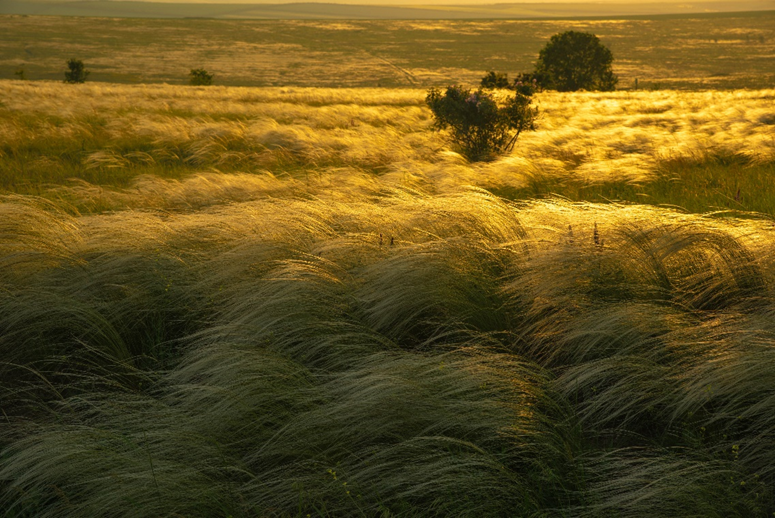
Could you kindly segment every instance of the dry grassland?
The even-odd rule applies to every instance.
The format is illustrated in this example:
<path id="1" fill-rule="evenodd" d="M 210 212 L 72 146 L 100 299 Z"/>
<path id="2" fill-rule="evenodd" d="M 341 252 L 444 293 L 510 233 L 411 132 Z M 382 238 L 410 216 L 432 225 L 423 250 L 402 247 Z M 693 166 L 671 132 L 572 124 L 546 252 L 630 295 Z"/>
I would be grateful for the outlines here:
<path id="1" fill-rule="evenodd" d="M 243 201 L 263 196 L 266 188 L 313 195 L 340 196 L 343 182 L 360 194 L 382 189 L 409 188 L 436 194 L 455 192 L 464 184 L 486 189 L 517 200 L 555 193 L 574 200 L 602 201 L 609 200 L 678 205 L 694 212 L 733 210 L 775 213 L 773 190 L 770 180 L 775 155 L 773 91 L 640 92 L 541 94 L 535 99 L 541 112 L 537 132 L 523 134 L 513 154 L 489 163 L 469 164 L 448 147 L 442 136 L 430 132 L 430 113 L 424 105 L 424 91 L 415 89 L 201 88 L 165 86 L 68 85 L 11 81 L 0 95 L 1 187 L 9 191 L 52 194 L 48 184 L 82 211 L 138 207 L 158 208 L 197 207 L 232 199 Z M 195 195 L 199 183 L 207 184 L 222 183 L 225 198 Z"/>
<path id="2" fill-rule="evenodd" d="M 40 16 L 0 16 L 0 79 L 13 79 L 16 68 L 23 65 L 28 79 L 62 80 L 67 58 L 81 58 L 92 72 L 91 81 L 187 84 L 189 69 L 202 67 L 215 74 L 215 84 L 242 86 L 410 87 L 477 82 L 488 69 L 513 73 L 531 71 L 539 51 L 552 35 L 569 29 L 596 33 L 615 55 L 614 70 L 621 78 L 620 88 L 632 88 L 637 77 L 641 88 L 691 89 L 704 88 L 772 88 L 775 84 L 772 61 L 775 50 L 775 10 L 752 13 L 724 13 L 603 20 L 348 20 L 167 20 Z"/>

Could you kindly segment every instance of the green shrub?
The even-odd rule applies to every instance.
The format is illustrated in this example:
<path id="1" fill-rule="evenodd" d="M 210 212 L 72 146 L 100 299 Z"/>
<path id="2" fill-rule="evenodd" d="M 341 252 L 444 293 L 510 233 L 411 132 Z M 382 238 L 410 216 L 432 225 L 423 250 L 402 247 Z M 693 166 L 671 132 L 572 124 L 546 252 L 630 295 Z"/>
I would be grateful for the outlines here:
<path id="1" fill-rule="evenodd" d="M 465 157 L 472 161 L 488 160 L 497 154 L 511 151 L 521 131 L 535 130 L 534 123 L 538 112 L 537 108 L 531 107 L 532 91 L 525 93 L 517 92 L 500 106 L 491 94 L 485 93 L 480 89 L 474 92 L 457 86 L 449 86 L 443 94 L 433 87 L 426 96 L 426 102 L 435 116 L 434 129 L 439 130 L 449 129 L 449 136 L 453 143 Z"/>
<path id="2" fill-rule="evenodd" d="M 208 73 L 205 69 L 199 68 L 201 69 L 191 69 L 189 76 L 189 84 L 195 86 L 206 86 L 212 84 L 213 74 Z"/>
<path id="3" fill-rule="evenodd" d="M 508 78 L 508 74 L 504 73 L 497 73 L 493 71 L 489 71 L 482 79 L 480 85 L 481 89 L 506 89 L 510 87 L 510 84 Z"/>
<path id="4" fill-rule="evenodd" d="M 582 32 L 568 31 L 553 36 L 543 49 L 539 52 L 539 56 L 534 73 L 546 78 L 543 86 L 561 91 L 595 90 L 604 91 L 613 91 L 618 81 L 617 76 L 613 74 L 611 66 L 613 59 L 613 55 L 609 49 L 600 43 L 599 39 L 594 34 Z"/>
<path id="5" fill-rule="evenodd" d="M 518 74 L 514 81 L 514 86 L 513 88 L 519 91 L 530 91 L 531 93 L 525 95 L 531 95 L 534 93 L 542 92 L 546 87 L 548 80 L 545 74 L 534 73 L 522 73 Z"/>
<path id="6" fill-rule="evenodd" d="M 84 83 L 91 71 L 86 70 L 82 61 L 72 58 L 67 61 L 67 64 L 69 70 L 65 72 L 65 83 Z"/>

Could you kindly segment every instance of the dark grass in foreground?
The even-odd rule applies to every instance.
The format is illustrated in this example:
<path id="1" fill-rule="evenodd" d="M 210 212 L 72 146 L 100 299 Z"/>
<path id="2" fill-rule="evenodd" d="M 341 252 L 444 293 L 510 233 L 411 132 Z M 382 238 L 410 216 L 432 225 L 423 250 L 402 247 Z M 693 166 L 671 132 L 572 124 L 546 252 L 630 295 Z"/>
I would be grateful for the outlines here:
<path id="1" fill-rule="evenodd" d="M 772 231 L 755 223 L 733 226 L 655 209 L 540 203 L 514 207 L 481 192 L 433 197 L 395 192 L 348 202 L 272 200 L 238 204 L 191 215 L 130 213 L 75 219 L 31 198 L 5 199 L 1 206 L 0 399 L 4 402 L 0 501 L 8 516 L 769 516 L 775 511 L 773 430 L 775 413 Z"/>

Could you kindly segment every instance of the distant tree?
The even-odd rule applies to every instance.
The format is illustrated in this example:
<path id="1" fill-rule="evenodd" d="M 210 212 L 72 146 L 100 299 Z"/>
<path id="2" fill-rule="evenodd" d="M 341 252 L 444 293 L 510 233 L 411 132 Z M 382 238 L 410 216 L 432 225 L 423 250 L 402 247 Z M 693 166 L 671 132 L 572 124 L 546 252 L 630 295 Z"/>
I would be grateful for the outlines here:
<path id="1" fill-rule="evenodd" d="M 84 83 L 90 72 L 84 68 L 84 63 L 80 60 L 72 58 L 67 61 L 67 64 L 69 71 L 65 71 L 65 83 Z"/>
<path id="2" fill-rule="evenodd" d="M 465 157 L 472 161 L 488 160 L 496 154 L 510 151 L 522 131 L 534 130 L 538 109 L 531 106 L 532 98 L 519 92 L 499 106 L 493 96 L 480 89 L 474 92 L 457 86 L 449 86 L 444 93 L 434 88 L 428 91 L 426 102 L 435 116 L 434 130 L 449 130 L 449 137 Z"/>
<path id="3" fill-rule="evenodd" d="M 483 89 L 506 89 L 511 86 L 508 79 L 508 74 L 504 73 L 497 73 L 493 71 L 489 71 L 481 80 L 480 87 Z"/>
<path id="4" fill-rule="evenodd" d="M 189 84 L 196 86 L 202 86 L 211 85 L 213 78 L 213 74 L 209 74 L 205 69 L 199 68 L 201 69 L 191 69 L 189 75 Z"/>
<path id="5" fill-rule="evenodd" d="M 542 86 L 560 91 L 576 91 L 582 89 L 590 90 L 613 91 L 619 79 L 613 74 L 611 66 L 613 59 L 613 55 L 609 49 L 600 43 L 599 39 L 594 34 L 574 31 L 568 31 L 553 36 L 543 49 L 541 49 L 535 70 L 535 74 L 545 76 L 547 82 Z"/>

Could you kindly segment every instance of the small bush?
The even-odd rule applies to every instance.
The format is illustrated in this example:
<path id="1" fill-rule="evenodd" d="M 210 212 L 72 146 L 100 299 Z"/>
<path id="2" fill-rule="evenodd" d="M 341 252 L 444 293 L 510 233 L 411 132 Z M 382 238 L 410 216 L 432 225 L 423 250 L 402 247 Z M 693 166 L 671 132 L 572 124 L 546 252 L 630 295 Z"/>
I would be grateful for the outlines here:
<path id="1" fill-rule="evenodd" d="M 189 84 L 195 86 L 204 86 L 211 85 L 213 78 L 213 74 L 208 73 L 205 69 L 191 69 L 189 76 Z"/>
<path id="2" fill-rule="evenodd" d="M 65 83 L 84 83 L 91 71 L 86 70 L 83 61 L 72 58 L 67 61 L 67 64 L 69 70 L 65 72 Z"/>
<path id="3" fill-rule="evenodd" d="M 536 66 L 535 73 L 546 78 L 543 86 L 561 91 L 595 90 L 604 91 L 613 91 L 618 81 L 617 76 L 613 74 L 611 66 L 613 59 L 613 55 L 609 49 L 600 43 L 599 39 L 594 34 L 574 31 L 568 31 L 553 36 L 543 49 L 539 52 L 539 56 Z"/>
<path id="4" fill-rule="evenodd" d="M 504 73 L 497 73 L 493 71 L 489 71 L 482 79 L 480 85 L 481 89 L 506 89 L 510 87 L 510 84 L 508 78 L 508 74 Z"/>
<path id="5" fill-rule="evenodd" d="M 532 93 L 536 93 L 542 92 L 547 87 L 548 79 L 545 75 L 533 72 L 534 73 L 519 73 L 515 79 L 513 88 L 518 91 L 525 91 L 527 86 L 531 92 L 531 93 L 525 95 L 532 95 Z"/>
<path id="6" fill-rule="evenodd" d="M 493 155 L 511 151 L 521 131 L 530 131 L 535 129 L 534 123 L 538 112 L 537 108 L 531 107 L 532 97 L 518 91 L 503 104 L 499 106 L 494 97 L 480 89 L 475 92 L 456 86 L 449 86 L 443 94 L 433 87 L 426 96 L 426 102 L 435 116 L 434 129 L 439 130 L 449 129 L 450 138 L 464 156 L 472 161 L 489 160 Z"/>

